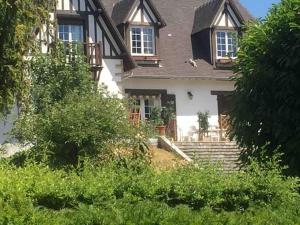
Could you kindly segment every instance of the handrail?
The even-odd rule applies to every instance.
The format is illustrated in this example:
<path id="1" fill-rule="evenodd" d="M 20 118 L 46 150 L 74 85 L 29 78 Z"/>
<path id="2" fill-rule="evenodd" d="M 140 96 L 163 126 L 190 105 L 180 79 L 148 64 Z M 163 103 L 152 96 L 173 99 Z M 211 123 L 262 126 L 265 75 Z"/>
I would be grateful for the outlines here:
<path id="1" fill-rule="evenodd" d="M 73 48 L 80 51 L 83 51 L 86 57 L 86 62 L 94 69 L 102 68 L 102 46 L 101 42 L 93 43 L 88 43 L 82 42 L 84 43 L 78 42 L 67 42 L 65 46 L 67 51 L 66 55 L 67 54 L 68 56 L 68 51 L 72 51 Z M 75 47 L 79 47 L 80 49 L 80 46 L 83 46 L 83 49 L 81 50 Z"/>

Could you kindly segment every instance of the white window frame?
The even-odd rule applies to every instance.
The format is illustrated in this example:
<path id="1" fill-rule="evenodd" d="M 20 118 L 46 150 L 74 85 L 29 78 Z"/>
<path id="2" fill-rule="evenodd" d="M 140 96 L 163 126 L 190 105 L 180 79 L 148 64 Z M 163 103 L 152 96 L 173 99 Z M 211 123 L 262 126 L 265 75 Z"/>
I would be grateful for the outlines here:
<path id="1" fill-rule="evenodd" d="M 235 33 L 237 36 L 237 32 L 229 30 L 217 30 L 215 34 L 216 50 L 216 58 L 218 59 L 222 59 L 227 58 L 227 56 L 223 57 L 222 56 L 218 56 L 218 33 L 220 32 L 224 32 L 225 34 L 225 43 L 226 53 L 227 55 L 229 51 L 228 50 L 228 33 Z M 238 51 L 238 41 L 236 38 L 236 48 Z M 231 57 L 229 58 L 235 59 L 238 57 L 236 56 L 235 57 Z"/>
<path id="2" fill-rule="evenodd" d="M 58 27 L 58 32 L 57 30 L 58 38 L 61 40 L 59 37 L 60 33 L 59 28 L 59 26 L 68 26 L 69 31 L 68 32 L 68 40 L 63 40 L 61 41 L 70 42 L 75 42 L 72 39 L 72 26 L 77 26 L 81 27 L 82 38 L 82 42 L 84 42 L 84 26 L 80 24 L 59 24 Z"/>
<path id="3" fill-rule="evenodd" d="M 155 35 L 154 27 L 152 26 L 130 26 L 130 51 L 133 56 L 154 56 L 156 54 L 156 50 Z M 140 28 L 141 30 L 141 53 L 133 53 L 132 50 L 132 29 L 135 28 Z M 144 33 L 143 35 L 144 29 L 150 29 L 152 30 L 153 40 L 153 54 L 145 53 L 144 52 Z"/>

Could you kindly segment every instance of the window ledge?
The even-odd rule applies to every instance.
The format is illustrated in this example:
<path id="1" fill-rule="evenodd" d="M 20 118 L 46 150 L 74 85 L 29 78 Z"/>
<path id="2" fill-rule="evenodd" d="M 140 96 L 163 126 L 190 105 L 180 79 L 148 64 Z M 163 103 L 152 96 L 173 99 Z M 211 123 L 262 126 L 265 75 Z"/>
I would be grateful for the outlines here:
<path id="1" fill-rule="evenodd" d="M 136 61 L 138 65 L 143 66 L 147 66 L 151 67 L 151 66 L 155 67 L 159 67 L 160 63 L 162 60 L 157 56 L 133 56 L 134 60 Z"/>
<path id="2" fill-rule="evenodd" d="M 217 59 L 216 62 L 216 68 L 222 68 L 226 69 L 227 68 L 229 69 L 233 67 L 234 63 L 236 60 L 237 59 L 229 58 L 219 58 L 221 59 Z"/>

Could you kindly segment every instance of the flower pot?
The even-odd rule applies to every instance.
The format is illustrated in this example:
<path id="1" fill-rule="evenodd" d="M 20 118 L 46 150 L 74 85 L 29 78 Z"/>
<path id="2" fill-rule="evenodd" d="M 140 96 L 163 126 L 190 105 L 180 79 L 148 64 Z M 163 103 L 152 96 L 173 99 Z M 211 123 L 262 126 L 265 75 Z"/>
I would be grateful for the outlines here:
<path id="1" fill-rule="evenodd" d="M 166 126 L 162 125 L 158 126 L 156 126 L 156 130 L 157 130 L 159 135 L 161 136 L 165 136 L 166 132 Z"/>

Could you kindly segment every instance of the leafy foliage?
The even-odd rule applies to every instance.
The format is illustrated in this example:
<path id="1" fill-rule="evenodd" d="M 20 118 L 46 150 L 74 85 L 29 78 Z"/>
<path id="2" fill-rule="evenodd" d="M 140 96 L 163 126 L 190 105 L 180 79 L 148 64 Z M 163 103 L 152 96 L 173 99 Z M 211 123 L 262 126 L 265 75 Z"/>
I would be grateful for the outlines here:
<path id="1" fill-rule="evenodd" d="M 156 172 L 147 166 L 136 161 L 125 165 L 118 162 L 95 167 L 87 161 L 81 172 L 67 172 L 63 170 L 52 171 L 47 167 L 36 165 L 28 165 L 22 168 L 9 167 L 5 162 L 0 167 L 0 224 L 37 224 L 41 225 L 64 224 L 168 224 L 256 224 L 299 224 L 300 212 L 299 203 L 299 195 L 296 190 L 299 186 L 298 179 L 282 177 L 280 169 L 271 162 L 268 169 L 261 168 L 255 163 L 250 166 L 246 172 L 241 172 L 226 174 L 213 167 L 188 167 L 166 172 Z"/>
<path id="2" fill-rule="evenodd" d="M 231 116 L 231 125 L 232 129 L 231 136 L 236 138 L 241 145 L 250 149 L 246 152 L 246 156 L 259 154 L 259 147 L 264 146 L 268 142 L 269 154 L 273 154 L 278 145 L 282 146 L 281 151 L 285 153 L 283 163 L 290 165 L 290 172 L 300 174 L 300 169 L 298 161 L 300 160 L 300 91 L 300 79 L 299 75 L 300 61 L 300 19 L 299 15 L 300 5 L 300 0 L 284 0 L 279 4 L 273 6 L 265 20 L 261 22 L 250 24 L 240 44 L 240 50 L 238 54 L 238 62 L 236 66 L 236 72 L 239 74 L 236 80 L 236 90 L 233 97 L 234 101 L 234 106 Z"/>
<path id="3" fill-rule="evenodd" d="M 11 106 L 12 106 L 16 98 L 20 100 L 26 93 L 29 83 L 24 68 L 24 57 L 29 51 L 33 49 L 35 40 L 34 29 L 49 22 L 49 17 L 48 10 L 52 9 L 54 1 L 50 0 L 0 0 L 0 80 L 0 114 L 7 114 Z"/>
<path id="4" fill-rule="evenodd" d="M 59 42 L 53 46 L 53 47 L 50 55 L 40 54 L 36 55 L 29 63 L 29 72 L 31 79 L 30 93 L 34 110 L 37 113 L 43 112 L 45 107 L 60 101 L 64 99 L 69 94 L 75 92 L 78 94 L 85 93 L 91 93 L 96 89 L 96 85 L 92 82 L 89 64 L 85 63 L 85 57 L 82 52 L 79 44 L 74 43 L 67 46 Z"/>
<path id="5" fill-rule="evenodd" d="M 162 118 L 162 110 L 164 110 L 160 107 L 153 107 L 151 110 L 151 114 L 149 120 L 150 123 L 156 126 L 159 126 L 164 125 L 164 120 Z"/>
<path id="6" fill-rule="evenodd" d="M 14 134 L 18 139 L 24 143 L 28 143 L 33 146 L 28 157 L 32 158 L 36 161 L 46 162 L 50 165 L 56 167 L 71 165 L 78 166 L 81 158 L 89 157 L 98 160 L 102 157 L 117 154 L 119 149 L 124 151 L 132 149 L 130 153 L 136 156 L 146 151 L 145 138 L 141 130 L 136 129 L 130 124 L 124 102 L 111 94 L 101 87 L 97 88 L 95 84 L 91 81 L 91 74 L 89 67 L 86 63 L 84 57 L 76 50 L 76 46 L 66 54 L 64 46 L 58 44 L 53 49 L 51 54 L 36 56 L 31 62 L 30 73 L 32 77 L 32 84 L 30 89 L 31 105 L 20 117 L 16 123 Z M 27 157 L 20 157 L 21 162 Z"/>
<path id="7" fill-rule="evenodd" d="M 197 114 L 198 118 L 199 128 L 202 133 L 204 133 L 208 131 L 209 125 L 208 119 L 209 115 L 209 112 L 198 112 Z"/>
<path id="8" fill-rule="evenodd" d="M 113 154 L 113 148 L 116 148 L 123 143 L 122 148 L 129 148 L 134 146 L 132 142 L 137 134 L 137 130 L 132 127 L 129 123 L 126 113 L 120 100 L 114 97 L 108 97 L 106 92 L 100 93 L 95 93 L 94 95 L 86 94 L 73 94 L 65 99 L 46 108 L 45 113 L 29 114 L 20 119 L 16 129 L 21 134 L 23 139 L 34 145 L 32 150 L 39 159 L 45 159 L 50 161 L 52 165 L 66 165 L 70 164 L 74 165 L 78 164 L 79 157 L 91 157 L 96 159 L 99 155 L 106 153 L 110 150 Z"/>

